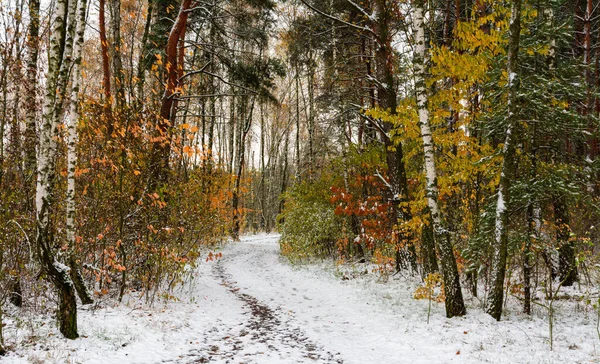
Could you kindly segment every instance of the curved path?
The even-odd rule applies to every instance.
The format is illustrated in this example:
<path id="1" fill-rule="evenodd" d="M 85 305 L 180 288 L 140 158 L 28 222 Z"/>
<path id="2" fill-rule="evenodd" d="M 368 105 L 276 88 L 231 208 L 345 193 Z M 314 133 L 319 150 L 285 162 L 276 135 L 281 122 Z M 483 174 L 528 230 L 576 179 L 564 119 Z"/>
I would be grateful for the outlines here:
<path id="1" fill-rule="evenodd" d="M 363 274 L 373 266 L 363 264 L 336 266 L 331 262 L 297 267 L 290 264 L 279 252 L 278 236 L 274 235 L 244 236 L 241 242 L 224 246 L 221 259 L 200 263 L 196 270 L 190 270 L 184 284 L 167 297 L 169 302 L 157 299 L 154 306 L 148 307 L 132 295 L 128 304 L 79 309 L 80 339 L 66 340 L 60 337 L 51 318 L 16 318 L 21 312 L 13 311 L 4 330 L 8 344 L 18 349 L 1 359 L 0 363 L 25 363 L 146 364 L 150 363 L 277 364 L 313 363 L 318 364 L 517 363 L 579 363 L 600 362 L 600 355 L 597 350 L 596 312 L 588 306 L 572 300 L 558 303 L 554 328 L 554 351 L 549 351 L 547 317 L 542 308 L 535 306 L 536 313 L 531 317 L 520 314 L 520 302 L 511 299 L 503 321 L 497 322 L 481 310 L 481 300 L 467 296 L 468 314 L 464 318 L 445 318 L 443 304 L 433 303 L 428 325 L 428 301 L 413 299 L 413 293 L 421 281 L 409 277 L 393 276 L 386 282 L 380 282 L 377 274 Z M 35 323 L 35 329 L 30 331 L 28 323 Z"/>
<path id="2" fill-rule="evenodd" d="M 545 321 L 534 322 L 515 317 L 510 321 L 496 322 L 477 307 L 477 301 L 471 301 L 469 314 L 464 318 L 445 319 L 443 304 L 433 304 L 430 321 L 427 325 L 427 300 L 416 300 L 411 296 L 419 282 L 406 277 L 391 280 L 384 284 L 374 279 L 374 275 L 362 276 L 367 266 L 358 264 L 351 274 L 355 279 L 345 280 L 337 276 L 333 265 L 328 263 L 318 266 L 295 267 L 279 255 L 278 235 L 245 236 L 240 243 L 230 244 L 222 252 L 224 257 L 203 267 L 204 294 L 213 300 L 212 305 L 222 306 L 223 312 L 238 311 L 237 315 L 216 320 L 211 328 L 202 333 L 201 345 L 171 363 L 255 363 L 259 364 L 328 363 L 384 364 L 407 363 L 501 363 L 578 361 L 584 352 L 567 350 L 558 355 L 548 351 L 545 335 Z M 565 335 L 565 348 L 571 338 Z"/>

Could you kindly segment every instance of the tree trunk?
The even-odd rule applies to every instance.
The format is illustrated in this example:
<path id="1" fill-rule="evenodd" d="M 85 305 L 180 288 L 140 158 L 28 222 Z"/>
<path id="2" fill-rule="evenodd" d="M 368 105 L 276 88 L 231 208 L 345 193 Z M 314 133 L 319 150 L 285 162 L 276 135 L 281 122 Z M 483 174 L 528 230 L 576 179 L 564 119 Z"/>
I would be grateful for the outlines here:
<path id="1" fill-rule="evenodd" d="M 486 312 L 497 320 L 501 318 L 504 299 L 504 283 L 506 271 L 508 240 L 508 214 L 507 205 L 510 200 L 510 191 L 514 169 L 514 162 L 516 150 L 513 132 L 518 120 L 516 115 L 517 109 L 517 92 L 518 84 L 517 67 L 520 36 L 521 0 L 513 0 L 512 3 L 510 23 L 509 27 L 510 35 L 508 54 L 508 98 L 507 103 L 508 111 L 504 145 L 502 151 L 503 157 L 502 170 L 497 195 L 493 252 L 491 285 Z"/>
<path id="2" fill-rule="evenodd" d="M 27 78 L 25 84 L 26 92 L 25 103 L 26 107 L 25 112 L 26 125 L 25 130 L 25 177 L 27 180 L 28 191 L 32 190 L 31 186 L 35 185 L 36 162 L 37 164 L 36 156 L 37 134 L 36 130 L 37 108 L 37 94 L 38 76 L 37 67 L 39 47 L 40 7 L 40 0 L 29 0 L 28 4 L 30 21 L 28 27 L 27 44 Z"/>
<path id="3" fill-rule="evenodd" d="M 532 248 L 538 244 L 540 240 L 541 220 L 541 209 L 535 192 L 532 189 L 529 193 L 531 197 L 527 207 L 527 236 L 524 243 L 523 252 L 523 275 L 524 305 L 523 309 L 526 314 L 531 315 L 532 287 L 531 288 L 532 264 L 532 259 L 535 256 Z M 538 179 L 537 162 L 537 157 L 536 152 L 538 148 L 536 142 L 537 130 L 536 126 L 533 126 L 531 138 L 529 145 L 529 149 L 526 153 L 530 155 L 531 165 L 530 182 L 533 186 Z"/>
<path id="4" fill-rule="evenodd" d="M 21 143 L 21 135 L 19 115 L 19 107 L 22 106 L 20 100 L 21 87 L 17 86 L 14 94 L 11 131 L 9 138 L 9 160 L 14 161 L 21 161 L 21 154 L 23 150 Z M 12 271 L 8 278 L 8 299 L 14 306 L 22 308 L 22 289 L 21 285 L 22 259 L 19 249 L 16 249 L 16 255 L 12 260 Z M 3 176 L 3 162 L 0 162 L 0 187 L 7 191 L 7 186 L 11 186 L 16 180 L 16 175 L 20 169 L 18 162 L 12 168 L 8 168 L 6 177 Z M 26 206 L 25 211 L 30 209 L 30 192 L 33 186 L 27 176 L 28 171 L 25 171 L 24 191 L 25 191 Z M 17 45 L 16 54 L 21 54 L 18 44 L 20 44 L 20 36 L 16 36 L 15 43 Z M 23 80 L 20 68 L 16 79 Z M 35 152 L 35 142 L 25 148 L 32 148 Z M 2 267 L 2 255 L 0 252 L 0 270 Z M 16 34 L 19 34 L 19 23 L 16 28 Z M 6 119 L 6 113 L 3 117 Z M 5 84 L 4 90 L 7 89 Z"/>
<path id="5" fill-rule="evenodd" d="M 21 308 L 23 303 L 22 300 L 23 296 L 22 295 L 21 280 L 19 275 L 16 275 L 10 279 L 9 286 L 10 291 L 9 296 L 9 301 L 15 306 Z"/>
<path id="6" fill-rule="evenodd" d="M 73 52 L 72 85 L 69 103 L 70 108 L 67 129 L 68 136 L 67 145 L 67 183 L 66 206 L 66 231 L 69 257 L 70 275 L 76 290 L 83 304 L 92 304 L 93 300 L 90 293 L 86 287 L 75 257 L 76 238 L 75 219 L 76 215 L 75 186 L 75 180 L 77 161 L 77 157 L 76 146 L 78 137 L 77 134 L 77 125 L 79 118 L 79 95 L 81 80 L 81 73 L 82 53 L 86 23 L 87 0 L 79 0 L 79 6 L 77 12 L 77 28 L 74 41 Z"/>
<path id="7" fill-rule="evenodd" d="M 265 129 L 266 125 L 264 113 L 264 105 L 262 102 L 260 105 L 260 121 L 261 125 L 260 140 L 260 162 L 261 168 L 260 191 L 260 222 L 260 226 L 262 230 L 266 229 L 267 222 L 266 219 L 266 213 L 265 211 L 267 207 L 266 194 L 266 180 L 265 175 L 266 171 L 265 162 Z"/>
<path id="8" fill-rule="evenodd" d="M 296 102 L 295 106 L 296 110 L 295 125 L 295 156 L 296 169 L 295 173 L 296 179 L 300 178 L 301 163 L 300 154 L 300 105 L 299 82 L 300 77 L 298 64 L 296 61 L 295 68 L 295 90 Z"/>
<path id="9" fill-rule="evenodd" d="M 6 355 L 6 351 L 4 347 L 3 326 L 3 303 L 0 299 L 0 356 Z M 3 263 L 4 261 L 4 251 L 0 249 L 0 270 L 4 269 Z"/>
<path id="10" fill-rule="evenodd" d="M 51 218 L 56 207 L 54 199 L 57 140 L 59 133 L 59 118 L 62 109 L 61 98 L 65 93 L 66 78 L 63 73 L 70 65 L 66 58 L 70 57 L 70 48 L 72 44 L 72 33 L 66 41 L 67 29 L 67 17 L 74 22 L 75 17 L 71 15 L 69 11 L 75 11 L 75 4 L 67 5 L 67 0 L 60 0 L 56 2 L 55 18 L 51 31 L 48 61 L 47 87 L 44 102 L 43 116 L 38 145 L 38 165 L 37 170 L 38 176 L 36 188 L 36 219 L 37 231 L 36 246 L 42 269 L 58 290 L 59 304 L 57 316 L 60 332 L 67 338 L 73 339 L 77 337 L 77 312 L 75 294 L 72 281 L 69 276 L 69 268 L 56 260 L 53 249 L 55 245 L 53 228 Z"/>
<path id="11" fill-rule="evenodd" d="M 423 273 L 424 278 L 429 274 L 437 272 L 439 269 L 438 267 L 434 236 L 433 224 L 429 221 L 423 226 L 421 235 L 422 247 Z M 424 214 L 428 216 L 431 216 L 430 210 L 428 208 Z"/>
<path id="12" fill-rule="evenodd" d="M 122 52 L 121 50 L 122 44 L 120 28 L 121 24 L 121 0 L 110 0 L 109 7 L 111 17 L 110 21 L 111 25 L 113 45 L 112 49 L 113 55 L 112 60 L 113 72 L 116 95 L 116 102 L 117 112 L 121 112 L 125 102 L 124 81 L 124 77 L 122 63 Z"/>
<path id="13" fill-rule="evenodd" d="M 373 30 L 377 37 L 377 48 L 375 55 L 377 86 L 377 97 L 378 105 L 381 109 L 386 110 L 392 115 L 397 115 L 397 97 L 395 85 L 393 50 L 391 44 L 390 24 L 392 11 L 388 2 L 384 0 L 377 0 L 374 4 L 376 10 L 377 18 L 372 25 Z M 382 127 L 389 181 L 391 189 L 389 193 L 392 204 L 395 225 L 400 221 L 409 221 L 412 217 L 410 210 L 406 205 L 409 200 L 405 164 L 403 158 L 403 148 L 401 143 L 392 141 L 390 133 L 394 126 L 392 123 L 384 121 Z M 396 246 L 396 266 L 402 265 L 400 250 L 405 241 L 409 250 L 410 263 L 416 271 L 416 252 L 412 242 L 412 237 L 407 233 L 402 233 Z"/>
<path id="14" fill-rule="evenodd" d="M 54 282 L 59 289 L 59 303 L 57 315 L 59 326 L 59 330 L 67 339 L 74 339 L 78 337 L 77 321 L 77 317 L 76 294 L 73 283 L 69 275 L 69 269 L 59 270 L 60 278 Z M 66 268 L 66 266 L 62 266 L 61 268 Z"/>
<path id="15" fill-rule="evenodd" d="M 141 109 L 143 105 L 145 96 L 144 95 L 144 89 L 145 81 L 146 69 L 148 65 L 147 57 L 149 57 L 147 44 L 153 12 L 153 8 L 154 0 L 148 0 L 148 4 L 147 15 L 141 42 L 141 49 L 140 54 L 138 59 L 137 78 L 136 86 L 137 90 L 136 101 L 136 109 Z"/>
<path id="16" fill-rule="evenodd" d="M 246 137 L 251 127 L 254 105 L 254 97 L 252 102 L 250 102 L 250 110 L 248 111 L 248 103 L 247 96 L 243 96 L 240 102 L 241 109 L 238 116 L 243 119 L 244 123 L 239 126 L 240 130 L 238 145 L 238 153 L 235 178 L 235 183 L 233 193 L 232 204 L 233 216 L 232 237 L 235 241 L 239 241 L 241 226 L 241 219 L 242 215 L 240 211 L 240 199 L 242 174 L 244 170 L 246 150 L 245 141 L 246 141 Z"/>
<path id="17" fill-rule="evenodd" d="M 555 196 L 553 200 L 555 223 L 557 230 L 557 237 L 559 256 L 559 271 L 560 281 L 563 282 L 563 286 L 571 286 L 577 281 L 578 275 L 576 263 L 576 256 L 574 243 L 570 240 L 571 233 L 568 208 L 564 197 L 559 196 Z"/>
<path id="18" fill-rule="evenodd" d="M 278 208 L 278 214 L 281 214 L 283 212 L 285 205 L 285 199 L 284 195 L 287 189 L 288 169 L 288 164 L 289 142 L 289 135 L 290 133 L 286 131 L 285 134 L 285 140 L 283 156 L 284 160 L 283 161 L 283 167 L 280 194 L 281 197 Z M 288 127 L 291 126 L 291 112 L 288 118 Z"/>
<path id="19" fill-rule="evenodd" d="M 105 4 L 106 0 L 99 0 L 99 33 L 101 45 L 102 73 L 103 71 L 102 87 L 105 97 L 104 104 L 105 120 L 107 127 L 107 131 L 106 136 L 110 140 L 113 130 L 112 113 L 112 109 L 111 79 L 109 57 L 108 44 L 106 33 L 105 8 Z"/>
<path id="20" fill-rule="evenodd" d="M 166 72 L 166 83 L 161 105 L 159 117 L 157 123 L 156 138 L 158 141 L 153 143 L 150 159 L 150 167 L 148 187 L 149 191 L 155 191 L 159 183 L 165 184 L 167 181 L 167 172 L 169 168 L 169 162 L 171 150 L 171 145 L 172 133 L 174 126 L 177 104 L 176 98 L 180 91 L 180 69 L 184 65 L 179 63 L 181 58 L 179 53 L 184 51 L 183 44 L 180 45 L 180 41 L 185 35 L 191 0 L 184 0 L 182 4 L 177 18 L 170 32 L 167 43 L 166 50 L 165 68 Z"/>
<path id="21" fill-rule="evenodd" d="M 236 118 L 235 108 L 237 104 L 235 95 L 235 91 L 232 85 L 231 89 L 232 93 L 230 104 L 229 106 L 230 110 L 230 116 L 228 134 L 228 156 L 227 165 L 229 174 L 233 174 L 233 167 L 235 163 L 235 140 L 236 142 L 235 134 L 236 127 L 235 116 Z"/>
<path id="22" fill-rule="evenodd" d="M 210 123 L 208 131 L 207 159 L 208 165 L 208 173 L 211 175 L 214 161 L 214 155 L 213 151 L 214 145 L 214 129 L 217 122 L 216 100 L 216 96 L 211 96 L 210 101 L 210 113 L 211 111 Z M 216 95 L 217 89 L 215 82 L 215 80 L 212 76 L 209 81 L 209 89 L 211 95 Z M 215 26 L 211 24 L 210 34 L 210 38 L 212 44 L 217 44 L 216 31 Z M 216 73 L 217 69 L 214 65 L 215 60 L 215 56 L 212 52 L 210 55 L 210 63 L 211 61 L 210 69 L 211 73 Z"/>
<path id="23" fill-rule="evenodd" d="M 69 261 L 70 269 L 70 277 L 74 284 L 75 289 L 79 298 L 80 298 L 82 304 L 85 305 L 94 303 L 91 293 L 86 286 L 85 281 L 81 273 L 80 267 L 75 258 L 73 253 Z"/>
<path id="24" fill-rule="evenodd" d="M 4 356 L 6 353 L 6 351 L 4 347 L 3 328 L 3 312 L 1 304 L 0 305 L 0 356 Z"/>
<path id="25" fill-rule="evenodd" d="M 415 39 L 415 80 L 418 115 L 424 154 L 424 167 L 426 175 L 426 192 L 433 230 L 434 241 L 439 253 L 444 286 L 446 313 L 447 317 L 461 316 L 466 313 L 457 266 L 450 235 L 438 203 L 437 173 L 435 163 L 435 151 L 427 106 L 428 98 L 426 86 L 426 63 L 427 55 L 424 18 L 424 6 L 422 1 L 415 1 L 414 5 Z"/>
<path id="26" fill-rule="evenodd" d="M 54 284 L 59 293 L 59 299 L 58 320 L 60 332 L 67 338 L 73 339 L 77 337 L 76 304 L 73 286 L 68 274 L 68 268 L 55 259 L 53 249 L 55 245 L 51 217 L 55 207 L 54 194 L 57 139 L 59 135 L 58 129 L 57 110 L 60 106 L 57 102 L 57 91 L 58 78 L 63 61 L 68 11 L 67 0 L 57 0 L 56 5 L 54 25 L 51 30 L 48 60 L 48 72 L 46 78 L 47 87 L 44 102 L 43 117 L 40 131 L 38 161 L 37 171 L 38 175 L 36 189 L 36 221 L 37 233 L 36 242 L 37 254 L 44 272 Z"/>
<path id="27" fill-rule="evenodd" d="M 308 133 L 308 159 L 309 163 L 308 170 L 308 174 L 309 180 L 312 180 L 315 169 L 315 153 L 314 149 L 315 129 L 315 115 L 314 106 L 315 100 L 314 93 L 315 73 L 312 56 L 312 48 L 309 52 L 308 77 L 308 93 L 309 109 L 307 121 Z"/>
<path id="28" fill-rule="evenodd" d="M 3 61 L 2 74 L 0 81 L 0 87 L 2 87 L 2 111 L 0 117 L 0 183 L 1 186 L 4 174 L 4 156 L 5 144 L 4 146 L 5 139 L 4 135 L 7 121 L 7 115 L 8 107 L 7 103 L 8 97 L 8 89 L 7 85 L 8 81 L 8 71 L 9 61 L 6 57 Z"/>
<path id="29" fill-rule="evenodd" d="M 531 268 L 532 247 L 537 239 L 536 226 L 534 214 L 535 214 L 535 208 L 532 202 L 527 207 L 527 221 L 528 227 L 523 252 L 523 281 L 524 299 L 523 301 L 524 305 L 523 312 L 529 315 L 531 314 L 531 280 L 532 266 Z"/>

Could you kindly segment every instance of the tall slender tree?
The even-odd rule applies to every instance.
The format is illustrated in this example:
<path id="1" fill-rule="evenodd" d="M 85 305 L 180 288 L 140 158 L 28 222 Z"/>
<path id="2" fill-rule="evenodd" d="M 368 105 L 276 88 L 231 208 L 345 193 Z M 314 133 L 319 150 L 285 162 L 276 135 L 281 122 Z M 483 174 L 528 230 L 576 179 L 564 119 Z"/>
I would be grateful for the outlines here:
<path id="1" fill-rule="evenodd" d="M 36 242 L 37 254 L 44 272 L 55 286 L 58 292 L 59 302 L 57 313 L 59 330 L 66 338 L 73 339 L 78 337 L 77 322 L 77 312 L 75 290 L 69 272 L 69 268 L 58 260 L 56 256 L 52 216 L 56 208 L 56 173 L 57 141 L 59 134 L 59 121 L 56 117 L 60 106 L 59 93 L 63 90 L 57 90 L 61 68 L 65 60 L 65 47 L 69 6 L 67 0 L 58 0 L 55 6 L 53 27 L 50 36 L 50 42 L 46 80 L 46 94 L 44 98 L 43 113 L 39 134 L 38 147 L 36 198 Z"/>
<path id="2" fill-rule="evenodd" d="M 509 27 L 508 60 L 507 66 L 508 84 L 507 82 L 508 94 L 507 98 L 508 112 L 506 119 L 505 138 L 502 153 L 503 158 L 501 175 L 497 193 L 493 247 L 492 272 L 491 285 L 486 312 L 497 320 L 501 318 L 504 300 L 504 284 L 508 252 L 508 211 L 507 206 L 510 201 L 510 191 L 513 180 L 516 148 L 514 134 L 519 119 L 517 102 L 519 82 L 517 71 L 521 25 L 521 0 L 511 0 L 511 13 Z"/>
<path id="3" fill-rule="evenodd" d="M 463 299 L 459 275 L 450 234 L 443 217 L 438 201 L 437 171 L 435 161 L 435 152 L 427 105 L 428 96 L 426 82 L 427 42 L 425 36 L 425 27 L 424 16 L 425 10 L 423 1 L 418 0 L 413 3 L 413 8 L 415 43 L 415 88 L 420 130 L 423 143 L 424 161 L 424 167 L 426 178 L 426 192 L 429 209 L 433 226 L 434 240 L 439 253 L 444 284 L 446 312 L 447 317 L 462 316 L 466 311 Z"/>

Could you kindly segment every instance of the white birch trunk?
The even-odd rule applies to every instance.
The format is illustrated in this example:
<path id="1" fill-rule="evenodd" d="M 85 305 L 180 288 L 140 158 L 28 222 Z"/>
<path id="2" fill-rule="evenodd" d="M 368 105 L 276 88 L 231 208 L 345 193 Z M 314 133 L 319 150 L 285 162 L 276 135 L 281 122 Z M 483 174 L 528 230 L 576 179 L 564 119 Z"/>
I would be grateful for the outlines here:
<path id="1" fill-rule="evenodd" d="M 87 0 L 79 0 L 79 5 L 73 20 L 77 25 L 73 24 L 73 28 L 72 43 L 73 41 L 72 78 L 71 91 L 66 103 L 65 107 L 68 107 L 68 114 L 66 119 L 67 129 L 67 183 L 66 206 L 66 234 L 68 246 L 68 262 L 71 269 L 70 274 L 77 292 L 83 305 L 93 303 L 92 295 L 87 288 L 81 274 L 77 263 L 75 254 L 76 240 L 76 229 L 75 220 L 76 216 L 75 191 L 76 187 L 75 174 L 77 163 L 77 157 L 76 148 L 78 136 L 77 135 L 77 126 L 79 118 L 79 93 L 81 82 L 81 75 L 82 52 L 86 22 Z"/>
<path id="2" fill-rule="evenodd" d="M 55 207 L 54 199 L 57 140 L 59 136 L 58 128 L 61 105 L 61 97 L 64 93 L 64 87 L 60 81 L 61 70 L 64 66 L 66 29 L 68 12 L 68 0 L 56 0 L 54 22 L 51 30 L 48 57 L 47 87 L 43 105 L 43 112 L 38 143 L 38 158 L 36 192 L 36 226 L 37 230 L 36 243 L 37 253 L 43 270 L 57 289 L 58 297 L 57 319 L 60 332 L 67 338 L 74 339 L 78 337 L 77 326 L 77 305 L 73 282 L 70 277 L 70 269 L 56 259 L 56 253 L 53 248 L 55 244 L 50 217 Z"/>
<path id="3" fill-rule="evenodd" d="M 427 61 L 427 52 L 425 44 L 424 18 L 423 9 L 420 5 L 416 5 L 414 9 L 415 35 L 415 60 L 414 64 L 416 81 L 415 82 L 417 107 L 424 154 L 424 165 L 426 176 L 426 188 L 428 204 L 431 212 L 434 228 L 437 232 L 442 232 L 445 230 L 440 215 L 440 211 L 437 199 L 438 194 L 437 181 L 437 175 L 435 163 L 435 154 L 427 107 L 428 97 L 425 82 L 425 78 L 426 74 L 425 65 Z"/>
<path id="4" fill-rule="evenodd" d="M 72 247 L 75 243 L 75 228 L 74 224 L 75 218 L 75 172 L 77 160 L 76 150 L 77 136 L 76 126 L 79 118 L 78 97 L 81 79 L 81 72 L 80 68 L 81 62 L 82 45 L 85 27 L 85 1 L 81 1 L 78 12 L 83 12 L 83 19 L 80 14 L 77 25 L 76 38 L 74 43 L 73 52 L 72 84 L 69 102 L 69 112 L 67 120 L 67 152 L 67 183 L 66 210 L 67 240 Z"/>
<path id="5" fill-rule="evenodd" d="M 57 98 L 57 83 L 62 61 L 64 47 L 65 27 L 67 12 L 67 0 L 57 0 L 54 23 L 51 33 L 48 59 L 47 88 L 43 104 L 43 114 L 39 132 L 38 147 L 38 158 L 36 192 L 36 207 L 38 231 L 38 235 L 48 233 L 50 208 L 52 201 L 52 186 L 55 175 L 54 171 L 56 150 L 56 139 L 58 135 L 58 122 L 54 117 Z M 50 247 L 40 247 L 42 249 Z"/>
<path id="6" fill-rule="evenodd" d="M 37 110 L 38 100 L 37 96 L 38 76 L 37 66 L 39 50 L 39 27 L 40 17 L 39 12 L 40 4 L 40 0 L 28 0 L 29 20 L 27 40 L 27 56 L 26 85 L 25 83 L 26 93 L 25 101 L 26 103 L 25 118 L 26 122 L 25 135 L 25 144 L 26 148 L 25 155 L 25 167 L 28 189 L 35 184 L 34 181 L 36 173 L 36 155 L 37 135 L 36 131 L 38 123 L 37 118 Z"/>
<path id="7" fill-rule="evenodd" d="M 82 49 L 86 24 L 85 22 L 86 10 L 86 0 L 80 0 L 78 11 L 77 27 L 73 49 L 72 87 L 69 102 L 69 111 L 67 125 L 67 152 L 67 184 L 66 207 L 66 230 L 67 240 L 71 250 L 75 247 L 75 175 L 77 160 L 76 146 L 78 137 L 77 134 L 77 125 L 79 118 L 79 93 L 81 81 L 81 73 Z"/>
<path id="8" fill-rule="evenodd" d="M 446 298 L 446 315 L 450 317 L 464 315 L 466 312 L 462 295 L 458 271 L 449 232 L 442 217 L 438 202 L 437 173 L 435 163 L 435 152 L 427 106 L 428 98 L 426 86 L 426 69 L 427 53 L 425 33 L 424 6 L 422 1 L 415 1 L 413 5 L 413 15 L 415 44 L 414 48 L 415 86 L 418 115 L 424 154 L 424 167 L 426 175 L 426 189 L 428 205 L 430 210 L 434 233 L 434 240 L 439 252 Z"/>

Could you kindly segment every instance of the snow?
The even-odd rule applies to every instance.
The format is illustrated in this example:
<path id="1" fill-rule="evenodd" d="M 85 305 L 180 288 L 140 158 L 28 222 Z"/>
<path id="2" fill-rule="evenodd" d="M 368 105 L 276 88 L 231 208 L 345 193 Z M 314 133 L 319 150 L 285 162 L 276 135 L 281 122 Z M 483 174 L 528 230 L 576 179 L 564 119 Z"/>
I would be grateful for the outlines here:
<path id="1" fill-rule="evenodd" d="M 68 277 L 70 270 L 71 269 L 64 264 L 56 260 L 54 260 L 53 263 L 54 268 L 65 277 Z"/>
<path id="2" fill-rule="evenodd" d="M 399 275 L 385 278 L 373 273 L 371 263 L 337 266 L 331 261 L 294 267 L 279 255 L 278 235 L 245 236 L 240 243 L 230 244 L 221 250 L 223 259 L 201 263 L 193 278 L 175 294 L 182 300 L 148 308 L 132 297 L 124 304 L 97 309 L 85 308 L 79 311 L 80 338 L 72 341 L 61 338 L 52 322 L 31 314 L 24 315 L 9 307 L 6 313 L 5 339 L 12 352 L 2 363 L 241 363 L 485 363 L 581 363 L 598 361 L 595 311 L 584 303 L 567 300 L 561 301 L 556 311 L 554 352 L 549 349 L 546 312 L 542 307 L 535 305 L 532 318 L 519 313 L 520 302 L 511 298 L 503 321 L 497 322 L 482 311 L 482 301 L 467 295 L 468 315 L 447 320 L 443 304 L 433 303 L 430 321 L 427 325 L 428 300 L 414 300 L 412 295 L 421 282 L 416 278 Z"/>
<path id="3" fill-rule="evenodd" d="M 511 72 L 509 75 L 509 79 L 508 83 L 509 87 L 512 87 L 516 78 L 517 78 L 517 74 L 515 72 Z"/>
<path id="4" fill-rule="evenodd" d="M 501 238 L 502 233 L 504 228 L 503 224 L 502 215 L 506 210 L 504 198 L 503 193 L 503 187 L 501 184 L 498 189 L 498 194 L 496 210 L 495 233 L 495 240 L 496 244 L 500 244 Z"/>

